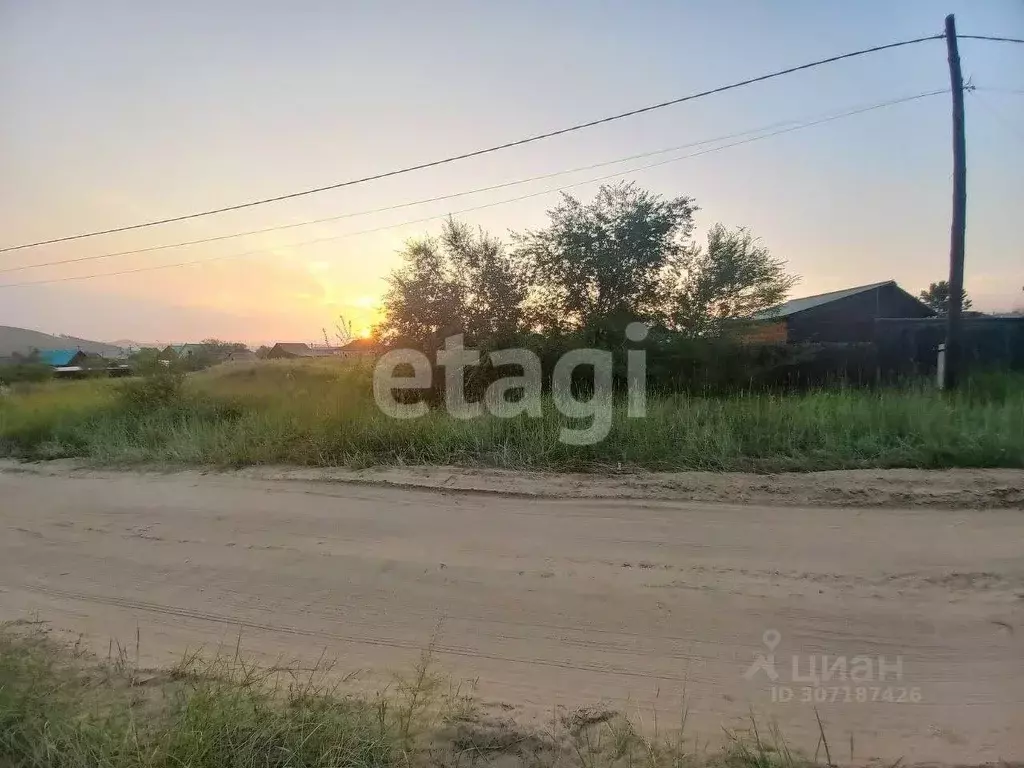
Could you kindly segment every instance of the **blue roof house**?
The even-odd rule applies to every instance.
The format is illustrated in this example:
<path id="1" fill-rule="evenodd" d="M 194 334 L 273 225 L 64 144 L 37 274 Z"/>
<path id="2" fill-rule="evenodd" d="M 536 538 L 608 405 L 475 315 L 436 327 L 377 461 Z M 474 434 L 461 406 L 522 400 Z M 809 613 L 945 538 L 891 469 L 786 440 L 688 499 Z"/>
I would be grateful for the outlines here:
<path id="1" fill-rule="evenodd" d="M 41 350 L 38 354 L 40 362 L 53 367 L 58 368 L 74 366 L 82 364 L 88 357 L 86 353 L 78 349 L 55 349 L 53 350 Z"/>

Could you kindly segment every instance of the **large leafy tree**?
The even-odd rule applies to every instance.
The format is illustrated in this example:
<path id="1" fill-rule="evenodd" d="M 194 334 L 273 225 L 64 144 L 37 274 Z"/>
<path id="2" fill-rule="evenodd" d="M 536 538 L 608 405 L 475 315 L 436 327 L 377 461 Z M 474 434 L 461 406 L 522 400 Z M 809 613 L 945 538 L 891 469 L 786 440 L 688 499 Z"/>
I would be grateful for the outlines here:
<path id="1" fill-rule="evenodd" d="M 695 205 L 689 197 L 666 199 L 627 183 L 601 187 L 593 201 L 586 203 L 566 194 L 559 205 L 547 212 L 551 221 L 547 227 L 516 236 L 516 253 L 532 276 L 528 306 L 535 325 L 545 329 L 585 329 L 594 331 L 638 319 L 655 320 L 662 309 L 672 265 L 685 251 L 685 243 L 692 230 Z"/>
<path id="2" fill-rule="evenodd" d="M 797 279 L 746 229 L 730 230 L 719 224 L 712 227 L 703 248 L 690 242 L 696 205 L 689 196 L 666 199 L 627 183 L 601 187 L 593 201 L 585 203 L 567 194 L 549 213 L 548 226 L 514 236 L 515 248 L 509 253 L 497 238 L 450 219 L 439 237 L 410 240 L 402 254 L 405 264 L 391 275 L 384 305 L 383 339 L 436 347 L 450 334 L 465 333 L 467 344 L 499 344 L 528 329 L 546 332 L 584 332 L 596 345 L 612 341 L 630 321 L 640 320 L 692 335 L 716 334 L 726 320 L 748 316 L 781 302 Z"/>
<path id="3" fill-rule="evenodd" d="M 526 288 L 522 270 L 499 241 L 482 230 L 475 231 L 466 224 L 450 219 L 444 224 L 440 237 L 410 240 L 402 252 L 404 264 L 388 277 L 389 287 L 383 302 L 384 319 L 380 331 L 386 341 L 437 347 L 449 334 L 464 333 L 467 343 L 479 343 L 494 339 L 510 337 L 521 330 L 523 321 L 522 307 Z"/>
<path id="4" fill-rule="evenodd" d="M 449 220 L 442 233 L 441 243 L 451 262 L 463 301 L 463 324 L 467 338 L 480 342 L 488 340 L 508 340 L 523 329 L 524 321 L 523 306 L 527 290 L 527 282 L 524 269 L 520 261 L 508 251 L 500 240 L 479 229 L 474 232 L 469 226 Z"/>
<path id="5" fill-rule="evenodd" d="M 717 223 L 708 231 L 706 247 L 695 245 L 687 249 L 675 263 L 674 285 L 668 295 L 666 322 L 673 329 L 695 336 L 715 335 L 726 321 L 750 317 L 756 313 L 781 303 L 799 278 L 787 273 L 785 262 L 775 257 L 745 228 L 729 229 Z"/>
<path id="6" fill-rule="evenodd" d="M 944 280 L 931 283 L 927 289 L 920 292 L 919 297 L 921 300 L 939 314 L 944 315 L 948 313 L 949 303 L 951 293 L 948 281 Z M 962 290 L 962 310 L 969 310 L 973 303 L 967 294 L 966 290 Z"/>

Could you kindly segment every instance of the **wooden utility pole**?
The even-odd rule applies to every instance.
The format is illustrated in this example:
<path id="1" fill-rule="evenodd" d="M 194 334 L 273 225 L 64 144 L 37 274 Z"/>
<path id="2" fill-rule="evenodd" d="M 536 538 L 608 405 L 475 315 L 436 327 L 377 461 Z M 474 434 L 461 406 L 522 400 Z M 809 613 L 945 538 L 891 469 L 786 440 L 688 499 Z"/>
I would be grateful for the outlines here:
<path id="1" fill-rule="evenodd" d="M 945 35 L 947 46 L 952 98 L 953 134 L 953 199 L 950 253 L 949 287 L 943 389 L 955 389 L 962 375 L 962 310 L 966 217 L 966 150 L 964 108 L 964 91 L 954 15 L 950 14 L 945 18 Z"/>

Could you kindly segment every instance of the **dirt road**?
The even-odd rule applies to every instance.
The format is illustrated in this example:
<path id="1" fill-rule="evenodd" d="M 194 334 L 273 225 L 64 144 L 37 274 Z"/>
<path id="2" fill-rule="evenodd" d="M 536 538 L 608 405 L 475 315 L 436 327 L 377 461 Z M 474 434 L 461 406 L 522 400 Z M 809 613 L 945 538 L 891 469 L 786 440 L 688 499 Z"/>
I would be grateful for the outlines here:
<path id="1" fill-rule="evenodd" d="M 244 649 L 267 660 L 314 661 L 324 651 L 366 685 L 379 685 L 394 670 L 407 670 L 432 637 L 439 666 L 459 678 L 478 679 L 480 696 L 527 721 L 550 721 L 552 709 L 605 702 L 666 729 L 689 706 L 688 735 L 716 744 L 725 728 L 744 727 L 751 711 L 777 722 L 790 740 L 813 751 L 818 736 L 812 707 L 818 707 L 834 748 L 848 762 L 851 739 L 856 763 L 872 759 L 969 763 L 1024 758 L 1024 511 L 1013 510 L 791 508 L 623 499 L 536 499 L 192 473 L 144 476 L 111 472 L 45 476 L 8 470 L 0 473 L 0 620 L 38 617 L 86 639 L 105 654 L 111 636 L 133 649 L 138 626 L 143 664 L 168 664 L 196 645 L 233 647 L 240 630 Z M 811 676 L 828 668 L 833 678 L 814 683 Z"/>

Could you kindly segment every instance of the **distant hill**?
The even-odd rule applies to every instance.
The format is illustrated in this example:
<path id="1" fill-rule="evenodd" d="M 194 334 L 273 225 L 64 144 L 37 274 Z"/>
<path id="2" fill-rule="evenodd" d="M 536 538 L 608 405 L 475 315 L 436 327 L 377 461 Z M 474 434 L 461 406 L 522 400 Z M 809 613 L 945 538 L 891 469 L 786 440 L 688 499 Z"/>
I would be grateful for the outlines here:
<path id="1" fill-rule="evenodd" d="M 15 353 L 28 354 L 34 350 L 65 349 L 77 349 L 109 357 L 118 357 L 124 353 L 121 347 L 111 344 L 62 335 L 56 336 L 32 330 L 5 326 L 0 326 L 0 357 L 7 357 Z"/>

